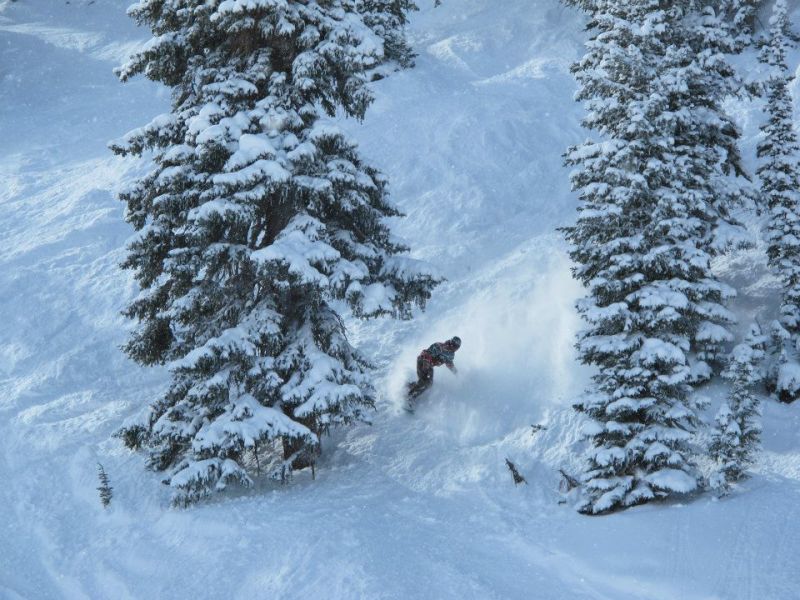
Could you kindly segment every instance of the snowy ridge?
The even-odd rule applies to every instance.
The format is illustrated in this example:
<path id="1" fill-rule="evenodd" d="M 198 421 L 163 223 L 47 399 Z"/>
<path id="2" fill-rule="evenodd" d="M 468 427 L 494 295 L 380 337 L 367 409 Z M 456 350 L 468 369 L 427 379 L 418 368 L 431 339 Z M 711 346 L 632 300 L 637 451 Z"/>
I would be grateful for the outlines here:
<path id="1" fill-rule="evenodd" d="M 579 294 L 557 227 L 573 220 L 575 204 L 560 154 L 583 137 L 568 64 L 582 52 L 582 18 L 555 0 L 505 0 L 448 0 L 437 10 L 423 4 L 411 23 L 418 67 L 375 83 L 376 100 L 364 123 L 336 122 L 359 140 L 362 153 L 388 176 L 394 201 L 408 216 L 397 227 L 417 256 L 435 263 L 447 279 L 421 317 L 407 323 L 350 323 L 352 341 L 379 366 L 379 401 L 372 422 L 326 439 L 315 482 L 304 472 L 285 488 L 267 480 L 186 511 L 168 509 L 168 489 L 112 436 L 124 419 L 139 412 L 167 383 L 167 370 L 141 370 L 118 350 L 130 325 L 118 312 L 138 291 L 119 267 L 130 232 L 115 194 L 141 172 L 134 162 L 112 157 L 105 144 L 166 110 L 167 93 L 141 80 L 119 85 L 111 70 L 147 37 L 124 14 L 129 0 L 20 2 L 0 4 L 0 77 L 2 141 L 0 152 L 0 314 L 5 315 L 0 341 L 0 496 L 0 599 L 164 598 L 487 599 L 788 599 L 800 597 L 794 562 L 800 548 L 800 420 L 797 407 L 768 403 L 764 420 L 765 453 L 755 476 L 724 502 L 705 497 L 688 504 L 656 504 L 601 518 L 587 518 L 558 503 L 559 467 L 572 473 L 581 422 L 569 407 L 588 375 L 574 360 L 573 339 L 579 324 L 572 306 Z M 399 393 L 421 348 L 456 334 L 465 341 L 456 358 L 459 376 L 437 370 L 435 387 L 412 418 L 398 411 Z M 718 271 L 741 291 L 731 307 L 743 323 L 754 316 L 769 317 L 772 306 L 764 307 L 777 288 L 755 249 L 719 261 Z M 97 496 L 96 462 L 102 462 L 115 492 L 110 508 L 104 511 Z M 752 145 L 759 118 L 743 108 L 739 117 Z M 504 459 L 514 460 L 529 484 L 514 487 Z"/>

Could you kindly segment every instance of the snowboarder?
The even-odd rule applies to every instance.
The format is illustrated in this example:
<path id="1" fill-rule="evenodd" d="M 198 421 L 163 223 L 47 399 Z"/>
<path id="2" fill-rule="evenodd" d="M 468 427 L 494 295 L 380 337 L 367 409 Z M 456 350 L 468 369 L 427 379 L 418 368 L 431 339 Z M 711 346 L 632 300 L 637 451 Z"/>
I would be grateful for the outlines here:
<path id="1" fill-rule="evenodd" d="M 457 335 L 444 342 L 433 344 L 419 354 L 416 366 L 418 381 L 410 383 L 408 387 L 408 405 L 411 409 L 413 401 L 424 392 L 431 387 L 433 381 L 434 367 L 444 365 L 454 373 L 458 373 L 453 361 L 455 353 L 461 346 L 461 339 Z"/>

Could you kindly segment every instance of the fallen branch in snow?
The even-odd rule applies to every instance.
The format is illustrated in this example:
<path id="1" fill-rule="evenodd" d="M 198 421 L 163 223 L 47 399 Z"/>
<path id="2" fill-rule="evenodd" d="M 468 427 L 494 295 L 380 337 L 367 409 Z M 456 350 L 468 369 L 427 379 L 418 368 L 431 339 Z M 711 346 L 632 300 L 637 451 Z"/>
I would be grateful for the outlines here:
<path id="1" fill-rule="evenodd" d="M 538 432 L 540 431 L 547 430 L 547 427 L 543 425 L 539 424 L 533 424 L 531 425 L 532 431 L 532 435 L 534 435 Z"/>
<path id="2" fill-rule="evenodd" d="M 98 477 L 100 482 L 100 486 L 96 488 L 99 492 L 101 502 L 104 508 L 108 506 L 113 496 L 113 489 L 110 485 L 108 477 L 101 463 L 97 463 L 98 471 Z"/>
<path id="3" fill-rule="evenodd" d="M 568 474 L 562 469 L 557 469 L 563 478 L 560 484 L 559 488 L 562 493 L 566 493 L 575 488 L 579 487 L 579 483 L 578 480 Z"/>
<path id="4" fill-rule="evenodd" d="M 513 462 L 512 462 L 506 457 L 505 461 L 508 468 L 511 472 L 515 485 L 522 483 L 528 484 L 523 476 L 519 472 Z"/>

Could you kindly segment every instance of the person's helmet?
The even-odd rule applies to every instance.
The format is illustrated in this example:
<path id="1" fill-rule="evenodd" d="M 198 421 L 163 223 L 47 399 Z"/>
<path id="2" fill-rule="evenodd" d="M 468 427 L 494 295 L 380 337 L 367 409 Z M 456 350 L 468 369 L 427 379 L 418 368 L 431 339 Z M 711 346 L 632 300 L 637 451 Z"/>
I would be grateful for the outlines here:
<path id="1" fill-rule="evenodd" d="M 461 338 L 457 336 L 454 336 L 449 340 L 449 344 L 456 349 L 456 350 L 460 348 L 461 344 Z"/>

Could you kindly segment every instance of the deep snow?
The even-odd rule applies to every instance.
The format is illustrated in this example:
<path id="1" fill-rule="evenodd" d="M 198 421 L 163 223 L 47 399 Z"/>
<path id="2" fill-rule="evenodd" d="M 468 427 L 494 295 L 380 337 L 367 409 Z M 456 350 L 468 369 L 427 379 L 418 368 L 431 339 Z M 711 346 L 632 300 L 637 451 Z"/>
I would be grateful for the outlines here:
<path id="1" fill-rule="evenodd" d="M 450 0 L 435 10 L 424 0 L 411 29 L 419 55 L 416 68 L 375 84 L 376 100 L 364 123 L 345 122 L 366 155 L 390 177 L 393 196 L 409 217 L 396 224 L 417 255 L 437 264 L 448 278 L 424 314 L 410 322 L 351 323 L 352 339 L 379 364 L 380 403 L 372 426 L 359 426 L 328 439 L 316 482 L 303 473 L 289 486 L 262 485 L 186 510 L 168 509 L 168 489 L 111 435 L 117 427 L 154 397 L 166 381 L 164 371 L 140 369 L 119 351 L 129 325 L 118 313 L 135 291 L 131 276 L 117 269 L 130 231 L 114 192 L 142 166 L 111 156 L 105 144 L 167 109 L 168 92 L 142 80 L 120 85 L 111 72 L 146 35 L 124 16 L 128 0 L 0 0 L 0 440 L 0 599 L 99 598 L 548 599 L 800 599 L 795 559 L 800 550 L 800 407 L 768 404 L 764 423 L 766 451 L 755 476 L 722 502 L 707 496 L 688 502 L 644 506 L 606 517 L 585 518 L 559 502 L 557 467 L 574 470 L 578 422 L 568 406 L 588 378 L 571 351 L 577 320 L 571 305 L 581 290 L 571 279 L 564 245 L 554 228 L 573 219 L 575 203 L 560 156 L 567 146 L 583 138 L 569 65 L 582 51 L 582 17 L 554 0 Z M 421 347 L 454 334 L 463 337 L 458 376 L 437 371 L 435 388 L 412 418 L 398 409 L 399 392 Z M 754 314 L 767 319 L 776 288 L 757 249 L 720 261 L 719 268 L 744 291 L 734 305 L 744 325 Z M 104 465 L 115 491 L 110 509 L 100 507 L 96 462 Z M 751 137 L 744 148 L 751 149 L 758 120 L 743 106 L 736 108 Z M 529 484 L 515 488 L 503 461 L 515 460 Z M 532 434 L 533 422 L 549 428 Z"/>

